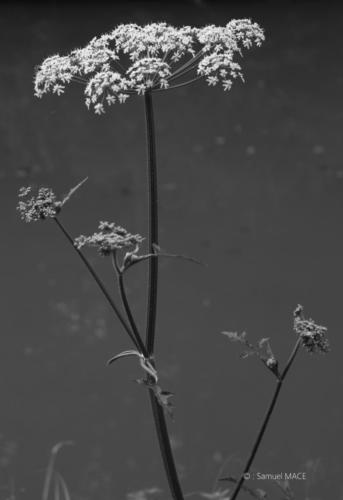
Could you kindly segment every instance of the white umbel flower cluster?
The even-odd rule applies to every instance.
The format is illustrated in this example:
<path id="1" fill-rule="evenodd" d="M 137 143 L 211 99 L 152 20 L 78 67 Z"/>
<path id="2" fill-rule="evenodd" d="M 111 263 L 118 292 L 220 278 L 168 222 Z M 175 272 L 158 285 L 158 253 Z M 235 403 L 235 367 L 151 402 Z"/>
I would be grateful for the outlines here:
<path id="1" fill-rule="evenodd" d="M 124 103 L 130 95 L 171 88 L 187 84 L 202 78 L 211 86 L 221 83 L 225 91 L 229 90 L 235 78 L 243 78 L 241 66 L 234 58 L 237 54 L 242 55 L 242 48 L 250 48 L 254 45 L 260 46 L 264 38 L 263 31 L 257 23 L 252 23 L 250 19 L 231 20 L 224 28 L 212 25 L 200 28 L 185 26 L 177 28 L 164 23 L 156 23 L 140 26 L 133 24 L 123 24 L 106 34 L 93 38 L 86 47 L 74 50 L 67 56 L 54 55 L 46 59 L 37 70 L 35 77 L 35 96 L 40 97 L 49 92 L 59 95 L 63 93 L 67 84 L 74 81 L 84 84 L 86 105 L 93 108 L 96 113 L 101 114 L 105 112 L 105 104 L 110 105 L 116 102 Z"/>

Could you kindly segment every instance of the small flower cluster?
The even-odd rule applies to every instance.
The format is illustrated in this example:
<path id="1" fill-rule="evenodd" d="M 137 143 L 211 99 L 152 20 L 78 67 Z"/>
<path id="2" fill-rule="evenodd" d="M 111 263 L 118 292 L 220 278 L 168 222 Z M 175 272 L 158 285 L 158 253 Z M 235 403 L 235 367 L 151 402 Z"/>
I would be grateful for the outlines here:
<path id="1" fill-rule="evenodd" d="M 327 328 L 323 326 L 318 325 L 311 319 L 305 319 L 303 315 L 303 307 L 300 305 L 298 305 L 293 313 L 294 317 L 294 331 L 301 337 L 303 346 L 308 352 L 313 353 L 325 353 L 329 352 L 330 348 L 329 343 L 326 337 Z"/>
<path id="2" fill-rule="evenodd" d="M 172 82 L 183 77 L 193 71 L 198 78 L 205 78 L 209 85 L 215 85 L 221 81 L 224 90 L 230 90 L 233 79 L 239 77 L 243 78 L 240 65 L 233 60 L 236 53 L 241 54 L 241 48 L 251 48 L 254 44 L 259 47 L 264 39 L 263 31 L 257 23 L 252 23 L 249 19 L 231 20 L 224 28 L 212 25 L 201 28 L 186 26 L 178 28 L 169 25 L 164 22 L 139 26 L 135 24 L 123 24 L 106 34 L 93 38 L 86 47 L 74 50 L 67 56 L 54 55 L 43 61 L 35 76 L 35 96 L 40 97 L 49 91 L 60 95 L 71 81 L 76 81 L 85 85 L 86 106 L 93 108 L 97 114 L 105 113 L 104 102 L 110 105 L 116 102 L 124 103 L 130 94 L 143 94 L 149 90 L 173 88 Z M 180 82 L 186 84 L 192 80 Z"/>
<path id="3" fill-rule="evenodd" d="M 70 189 L 68 193 L 63 197 L 62 201 L 58 201 L 52 189 L 44 187 L 39 188 L 36 196 L 32 196 L 32 187 L 21 187 L 19 191 L 19 202 L 17 208 L 20 214 L 21 218 L 27 222 L 42 220 L 45 220 L 49 218 L 55 218 L 59 213 L 66 202 L 70 200 L 71 196 L 86 182 L 87 178 L 85 178 L 74 187 Z"/>
<path id="4" fill-rule="evenodd" d="M 56 217 L 61 207 L 61 203 L 57 201 L 56 196 L 50 188 L 39 188 L 38 192 L 36 196 L 31 196 L 32 191 L 32 187 L 21 187 L 19 191 L 19 197 L 20 199 L 17 208 L 22 219 L 26 222 L 31 222 Z"/>
<path id="5" fill-rule="evenodd" d="M 144 238 L 138 234 L 132 235 L 125 229 L 119 226 L 114 223 L 110 223 L 102 220 L 99 224 L 99 231 L 90 236 L 86 236 L 82 235 L 75 239 L 75 246 L 79 249 L 86 246 L 96 247 L 101 256 L 106 256 L 110 255 L 117 250 L 120 250 L 124 248 L 130 248 L 134 247 L 138 250 L 139 246 L 142 242 Z"/>

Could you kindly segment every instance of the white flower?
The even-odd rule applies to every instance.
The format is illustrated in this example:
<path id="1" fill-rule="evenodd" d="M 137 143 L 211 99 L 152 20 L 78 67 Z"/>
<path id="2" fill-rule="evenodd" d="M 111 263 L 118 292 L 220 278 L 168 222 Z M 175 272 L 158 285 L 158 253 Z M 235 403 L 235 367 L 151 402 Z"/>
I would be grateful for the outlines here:
<path id="1" fill-rule="evenodd" d="M 217 76 L 210 76 L 206 79 L 209 85 L 209 86 L 213 86 L 217 85 L 217 84 L 219 80 Z"/>
<path id="2" fill-rule="evenodd" d="M 94 105 L 94 107 L 95 113 L 100 115 L 105 113 L 104 107 L 102 103 L 98 103 Z"/>
<path id="3" fill-rule="evenodd" d="M 185 26 L 177 28 L 163 22 L 139 26 L 135 24 L 121 24 L 108 33 L 94 38 L 83 48 L 75 49 L 67 56 L 55 55 L 46 59 L 38 69 L 35 78 L 35 95 L 39 97 L 50 91 L 59 95 L 63 93 L 66 85 L 72 81 L 76 81 L 85 85 L 85 101 L 88 108 L 92 107 L 97 114 L 105 113 L 104 104 L 110 105 L 116 102 L 124 103 L 131 94 L 143 95 L 148 91 L 169 89 L 190 83 L 197 79 L 205 79 L 210 86 L 215 85 L 220 82 L 225 90 L 230 90 L 233 79 L 239 77 L 243 80 L 242 67 L 233 59 L 237 54 L 241 55 L 242 48 L 250 48 L 254 45 L 260 46 L 264 39 L 263 30 L 256 24 L 247 19 L 231 20 L 225 27 L 211 25 L 200 28 Z"/>
<path id="4" fill-rule="evenodd" d="M 52 92 L 57 94 L 58 96 L 62 94 L 63 92 L 64 94 L 64 88 L 61 84 L 57 84 L 53 86 Z"/>
<path id="5" fill-rule="evenodd" d="M 229 80 L 223 80 L 223 85 L 224 91 L 229 91 L 231 89 L 232 85 L 232 81 L 228 79 Z"/>

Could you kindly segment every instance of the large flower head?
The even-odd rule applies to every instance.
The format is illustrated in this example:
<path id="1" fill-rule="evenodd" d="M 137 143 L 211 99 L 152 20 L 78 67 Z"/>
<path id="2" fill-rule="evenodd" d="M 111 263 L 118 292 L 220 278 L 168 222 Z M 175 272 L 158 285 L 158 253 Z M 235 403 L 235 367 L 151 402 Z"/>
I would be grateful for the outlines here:
<path id="1" fill-rule="evenodd" d="M 105 104 L 110 105 L 116 102 L 124 103 L 130 95 L 170 88 L 186 84 L 198 79 L 205 79 L 209 85 L 215 85 L 220 82 L 225 90 L 229 90 L 234 79 L 238 77 L 243 78 L 241 66 L 235 59 L 242 49 L 260 45 L 264 39 L 263 31 L 257 23 L 252 23 L 249 19 L 231 20 L 224 28 L 212 25 L 201 28 L 186 26 L 177 28 L 163 22 L 139 26 L 135 24 L 123 24 L 106 34 L 94 38 L 83 48 L 74 50 L 67 56 L 54 55 L 46 59 L 38 69 L 35 78 L 35 95 L 39 97 L 48 92 L 59 94 L 63 93 L 67 84 L 73 81 L 85 84 L 85 104 L 99 114 L 105 112 Z"/>

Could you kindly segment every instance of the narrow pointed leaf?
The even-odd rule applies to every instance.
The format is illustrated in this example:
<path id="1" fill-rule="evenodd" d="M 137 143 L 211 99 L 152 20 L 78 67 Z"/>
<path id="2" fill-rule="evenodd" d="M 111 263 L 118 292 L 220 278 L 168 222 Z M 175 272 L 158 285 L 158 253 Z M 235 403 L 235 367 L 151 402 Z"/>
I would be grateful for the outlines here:
<path id="1" fill-rule="evenodd" d="M 124 358 L 122 357 L 136 356 L 140 358 L 142 358 L 142 356 L 138 351 L 134 350 L 126 350 L 128 351 L 124 351 L 113 357 L 108 360 L 106 364 L 109 365 L 118 360 L 119 359 Z"/>
<path id="2" fill-rule="evenodd" d="M 88 177 L 86 177 L 79 183 L 74 187 L 70 189 L 70 190 L 65 196 L 62 202 L 62 206 L 66 203 L 77 190 L 88 180 Z"/>

